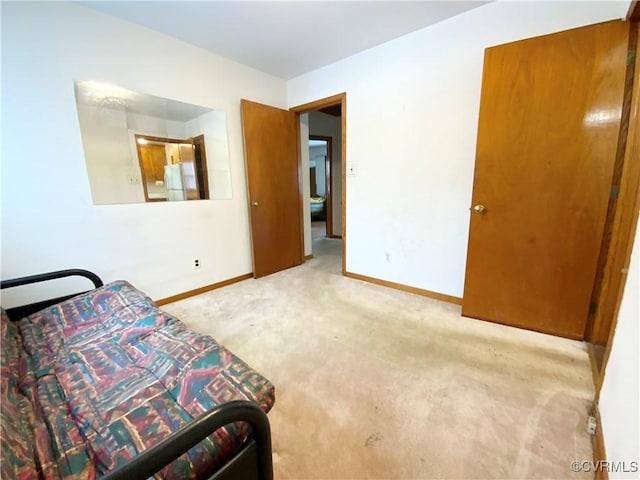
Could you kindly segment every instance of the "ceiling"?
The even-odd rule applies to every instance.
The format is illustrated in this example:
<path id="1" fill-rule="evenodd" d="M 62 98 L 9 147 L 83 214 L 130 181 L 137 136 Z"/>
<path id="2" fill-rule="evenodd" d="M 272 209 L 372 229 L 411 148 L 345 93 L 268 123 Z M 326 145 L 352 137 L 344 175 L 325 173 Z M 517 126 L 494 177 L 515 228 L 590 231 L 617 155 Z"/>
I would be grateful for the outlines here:
<path id="1" fill-rule="evenodd" d="M 82 1 L 80 5 L 141 25 L 283 79 L 290 79 L 352 55 L 487 3 L 483 1 L 235 1 Z"/>

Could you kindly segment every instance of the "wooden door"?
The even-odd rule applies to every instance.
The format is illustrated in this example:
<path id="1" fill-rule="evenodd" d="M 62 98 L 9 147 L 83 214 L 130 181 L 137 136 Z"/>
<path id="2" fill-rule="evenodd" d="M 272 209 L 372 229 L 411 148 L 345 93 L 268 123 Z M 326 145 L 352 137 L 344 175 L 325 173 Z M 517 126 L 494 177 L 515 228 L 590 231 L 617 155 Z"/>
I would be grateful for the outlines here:
<path id="1" fill-rule="evenodd" d="M 462 315 L 578 339 L 583 338 L 607 210 L 619 132 L 628 44 L 628 24 L 616 21 L 571 30 L 490 48 L 485 53 L 466 273 Z"/>
<path id="2" fill-rule="evenodd" d="M 298 164 L 298 131 L 296 113 L 248 101 L 242 100 L 241 105 L 248 189 L 254 276 L 257 278 L 301 264 L 304 259 L 302 228 L 301 197 L 301 188 Z"/>
<path id="3" fill-rule="evenodd" d="M 154 144 L 149 144 L 138 147 L 141 153 L 144 176 L 147 182 L 151 182 L 162 181 L 164 177 L 164 167 L 167 163 L 166 151 L 164 145 Z"/>

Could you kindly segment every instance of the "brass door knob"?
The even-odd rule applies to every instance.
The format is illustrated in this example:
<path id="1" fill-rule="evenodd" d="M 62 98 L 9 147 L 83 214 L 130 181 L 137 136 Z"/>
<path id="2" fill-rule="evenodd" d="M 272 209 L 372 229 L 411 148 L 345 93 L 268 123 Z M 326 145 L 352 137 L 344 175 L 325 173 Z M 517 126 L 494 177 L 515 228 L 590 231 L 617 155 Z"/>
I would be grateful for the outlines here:
<path id="1" fill-rule="evenodd" d="M 478 205 L 473 206 L 473 210 L 477 213 L 482 214 L 484 214 L 486 210 L 486 208 L 485 206 L 481 204 L 476 204 Z"/>
<path id="2" fill-rule="evenodd" d="M 259 206 L 259 203 L 257 201 L 253 201 L 255 202 L 252 202 L 252 206 L 257 207 Z"/>

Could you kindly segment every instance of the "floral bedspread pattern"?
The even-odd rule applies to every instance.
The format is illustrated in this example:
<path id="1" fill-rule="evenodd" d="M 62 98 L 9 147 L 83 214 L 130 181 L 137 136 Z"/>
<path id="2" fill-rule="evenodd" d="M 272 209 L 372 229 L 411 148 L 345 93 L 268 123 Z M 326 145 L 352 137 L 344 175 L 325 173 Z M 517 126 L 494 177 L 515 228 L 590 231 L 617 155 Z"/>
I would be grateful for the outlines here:
<path id="1" fill-rule="evenodd" d="M 13 323 L 2 312 L 1 398 L 2 404 L 1 479 L 62 478 L 93 479 L 123 464 L 201 414 L 220 404 L 233 400 L 252 400 L 268 413 L 274 402 L 274 387 L 270 382 L 210 337 L 190 331 L 180 321 L 157 308 L 149 298 L 126 282 L 119 280 Z M 196 478 L 212 473 L 236 451 L 249 433 L 249 426 L 240 421 L 220 429 L 163 470 L 157 478 Z"/>

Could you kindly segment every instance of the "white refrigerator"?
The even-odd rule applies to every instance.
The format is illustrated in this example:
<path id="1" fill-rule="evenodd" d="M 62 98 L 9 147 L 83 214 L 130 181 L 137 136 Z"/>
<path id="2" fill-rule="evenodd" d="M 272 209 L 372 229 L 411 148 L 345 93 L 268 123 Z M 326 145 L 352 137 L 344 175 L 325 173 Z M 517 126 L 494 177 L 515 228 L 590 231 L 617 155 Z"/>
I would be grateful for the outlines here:
<path id="1" fill-rule="evenodd" d="M 165 165 L 164 180 L 166 191 L 168 201 L 186 200 L 186 197 L 184 187 L 184 183 L 180 164 L 175 164 L 171 165 Z"/>

